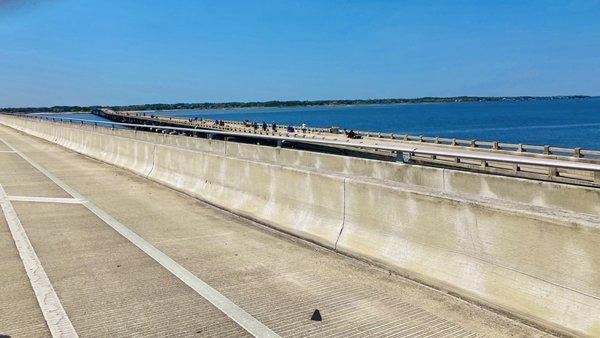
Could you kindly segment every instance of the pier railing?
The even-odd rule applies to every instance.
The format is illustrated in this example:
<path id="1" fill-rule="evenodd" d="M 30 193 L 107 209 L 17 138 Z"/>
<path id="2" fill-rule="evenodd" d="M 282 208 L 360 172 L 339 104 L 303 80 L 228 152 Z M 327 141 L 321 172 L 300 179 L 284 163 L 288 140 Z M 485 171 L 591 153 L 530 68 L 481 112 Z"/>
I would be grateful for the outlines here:
<path id="1" fill-rule="evenodd" d="M 224 138 L 236 138 L 255 139 L 260 142 L 265 141 L 270 141 L 280 147 L 286 142 L 310 144 L 318 146 L 345 149 L 363 150 L 381 153 L 401 162 L 446 166 L 505 175 L 589 186 L 600 187 L 600 164 L 570 160 L 565 158 L 529 157 L 512 154 L 491 153 L 460 150 L 456 148 L 443 148 L 421 147 L 417 144 L 408 146 L 404 145 L 376 144 L 362 143 L 363 140 L 352 140 L 348 139 L 344 141 L 323 139 L 311 134 L 297 133 L 256 133 L 245 131 L 204 129 L 198 127 L 192 128 L 150 124 L 123 123 L 108 121 L 95 121 L 47 116 L 21 115 L 25 117 L 74 124 L 90 124 L 96 126 L 106 126 L 114 128 L 117 126 L 157 132 L 182 134 L 199 137 L 214 138 L 216 134 Z"/>
<path id="2" fill-rule="evenodd" d="M 376 132 L 356 130 L 355 133 L 367 138 L 378 139 L 396 140 L 417 143 L 482 150 L 488 150 L 494 152 L 507 153 L 512 152 L 522 154 L 542 155 L 558 157 L 567 157 L 575 159 L 584 159 L 597 160 L 600 164 L 600 150 L 591 150 L 579 148 L 570 148 L 547 145 L 537 145 L 519 144 L 494 141 L 468 140 L 453 138 L 432 137 L 420 135 Z M 343 133 L 337 127 L 325 128 L 307 127 L 307 131 L 312 133 L 323 134 L 337 134 Z M 223 120 L 226 125 L 239 126 L 245 126 L 245 122 L 233 120 Z M 137 117 L 142 117 L 141 113 L 129 112 Z M 113 112 L 117 115 L 125 115 L 125 112 Z M 162 119 L 169 117 L 162 115 L 154 115 Z M 175 119 L 178 121 L 187 121 L 181 117 Z M 299 130 L 301 126 L 293 126 L 295 130 Z M 204 121 L 213 121 L 213 119 L 204 119 Z M 143 117 L 149 117 L 148 114 Z"/>

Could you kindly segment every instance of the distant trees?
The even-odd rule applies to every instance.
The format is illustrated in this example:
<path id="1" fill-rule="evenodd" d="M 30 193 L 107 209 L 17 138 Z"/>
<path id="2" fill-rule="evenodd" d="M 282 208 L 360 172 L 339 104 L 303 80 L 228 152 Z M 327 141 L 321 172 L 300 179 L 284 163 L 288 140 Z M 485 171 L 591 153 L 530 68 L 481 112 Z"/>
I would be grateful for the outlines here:
<path id="1" fill-rule="evenodd" d="M 240 108 L 279 107 L 320 106 L 351 105 L 384 104 L 421 103 L 444 103 L 467 102 L 508 101 L 542 100 L 559 99 L 573 99 L 588 98 L 591 96 L 575 95 L 570 96 L 560 96 L 538 97 L 529 96 L 507 97 L 484 97 L 470 96 L 448 97 L 399 98 L 381 99 L 334 100 L 299 101 L 301 100 L 283 101 L 247 102 L 234 102 L 212 103 L 208 102 L 200 103 L 186 103 L 164 104 L 163 103 L 138 105 L 116 106 L 106 107 L 118 111 L 144 111 L 167 110 L 196 110 L 217 109 Z M 88 112 L 102 106 L 54 106 L 52 107 L 33 107 L 11 108 L 0 108 L 0 112 L 8 113 L 27 112 L 25 113 L 46 112 L 62 113 L 67 112 Z"/>

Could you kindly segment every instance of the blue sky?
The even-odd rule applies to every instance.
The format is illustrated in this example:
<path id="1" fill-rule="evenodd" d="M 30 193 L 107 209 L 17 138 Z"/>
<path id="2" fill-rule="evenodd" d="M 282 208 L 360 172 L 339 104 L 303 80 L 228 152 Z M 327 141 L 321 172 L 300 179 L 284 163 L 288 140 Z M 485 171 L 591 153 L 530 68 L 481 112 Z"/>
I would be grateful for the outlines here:
<path id="1" fill-rule="evenodd" d="M 0 107 L 25 106 L 202 102 L 305 99 L 409 97 L 472 95 L 542 95 L 579 94 L 600 95 L 600 0 L 542 1 L 266 1 L 45 0 L 14 1 L 0 0 Z"/>

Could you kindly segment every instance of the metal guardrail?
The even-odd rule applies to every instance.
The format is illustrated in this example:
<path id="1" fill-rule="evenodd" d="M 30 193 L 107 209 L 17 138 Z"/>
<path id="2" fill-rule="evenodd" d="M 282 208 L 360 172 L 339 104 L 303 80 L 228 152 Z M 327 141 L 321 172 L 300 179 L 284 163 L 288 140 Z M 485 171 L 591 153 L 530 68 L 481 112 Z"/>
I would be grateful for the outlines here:
<path id="1" fill-rule="evenodd" d="M 579 148 L 569 148 L 546 145 L 535 145 L 508 143 L 496 141 L 466 140 L 462 139 L 437 137 L 419 136 L 406 134 L 386 133 L 356 130 L 355 132 L 365 137 L 398 140 L 408 142 L 425 143 L 435 145 L 440 145 L 482 149 L 496 151 L 537 154 L 540 155 L 553 155 L 558 157 L 583 158 L 600 159 L 600 150 L 591 150 Z M 331 128 L 319 128 L 309 127 L 308 131 L 319 133 L 331 133 Z M 227 124 L 234 125 L 245 126 L 245 122 L 232 120 L 222 120 Z M 130 117 L 149 117 L 149 115 L 139 115 L 139 112 L 130 112 L 135 115 Z M 161 118 L 170 117 L 165 115 L 154 115 Z M 127 116 L 122 112 L 114 112 L 118 115 Z M 292 126 L 299 131 L 300 126 Z M 180 117 L 181 121 L 186 120 Z M 203 119 L 209 121 L 212 119 Z"/>
<path id="2" fill-rule="evenodd" d="M 517 155 L 497 154 L 484 154 L 472 152 L 463 152 L 443 150 L 434 150 L 427 148 L 379 145 L 356 143 L 349 140 L 345 142 L 340 141 L 293 137 L 289 136 L 280 136 L 228 131 L 195 128 L 173 127 L 168 126 L 122 123 L 107 121 L 95 121 L 80 119 L 63 118 L 47 116 L 41 116 L 19 115 L 29 118 L 83 124 L 116 126 L 154 130 L 164 130 L 194 134 L 219 135 L 233 137 L 253 138 L 263 140 L 270 140 L 276 142 L 280 145 L 284 142 L 303 143 L 316 145 L 384 151 L 389 151 L 397 154 L 397 159 L 404 162 L 417 155 L 435 157 L 446 157 L 461 160 L 472 160 L 481 161 L 481 166 L 486 168 L 488 162 L 495 162 L 516 165 L 534 166 L 549 169 L 549 174 L 556 173 L 556 169 L 566 169 L 587 172 L 591 173 L 590 179 L 594 186 L 600 186 L 600 165 L 598 164 L 555 159 L 528 157 L 521 157 Z"/>

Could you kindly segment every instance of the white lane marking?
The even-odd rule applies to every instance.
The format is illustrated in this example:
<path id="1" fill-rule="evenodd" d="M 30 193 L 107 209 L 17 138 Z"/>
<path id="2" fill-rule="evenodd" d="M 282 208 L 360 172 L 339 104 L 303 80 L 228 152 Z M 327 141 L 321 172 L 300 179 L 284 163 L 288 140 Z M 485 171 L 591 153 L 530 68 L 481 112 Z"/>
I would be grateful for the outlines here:
<path id="1" fill-rule="evenodd" d="M 277 334 L 216 290 L 193 274 L 131 230 L 94 204 L 86 199 L 85 197 L 48 171 L 43 167 L 2 139 L 0 139 L 5 145 L 16 152 L 21 157 L 73 197 L 82 201 L 83 205 L 119 233 L 151 257 L 183 282 L 216 307 L 222 312 L 248 332 L 255 337 L 279 337 Z"/>
<path id="2" fill-rule="evenodd" d="M 16 152 L 12 150 L 6 151 L 0 150 L 0 153 L 14 153 Z"/>
<path id="3" fill-rule="evenodd" d="M 31 244 L 19 219 L 1 184 L 0 187 L 0 205 L 8 225 L 20 257 L 22 261 L 43 315 L 46 321 L 48 327 L 53 337 L 78 337 L 78 336 L 61 303 Z"/>
<path id="4" fill-rule="evenodd" d="M 24 196 L 10 196 L 6 197 L 11 201 L 26 202 L 31 202 L 50 203 L 73 204 L 82 204 L 84 201 L 74 198 L 64 198 L 46 197 Z"/>

